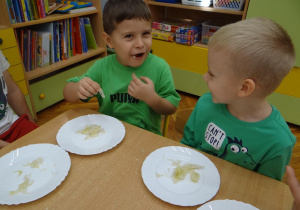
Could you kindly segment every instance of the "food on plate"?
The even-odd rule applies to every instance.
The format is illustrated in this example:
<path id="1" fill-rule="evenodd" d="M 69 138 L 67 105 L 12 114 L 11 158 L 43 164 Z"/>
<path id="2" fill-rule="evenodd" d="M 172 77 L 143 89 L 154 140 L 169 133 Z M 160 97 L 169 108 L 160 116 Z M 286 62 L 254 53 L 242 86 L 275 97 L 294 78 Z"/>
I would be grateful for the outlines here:
<path id="1" fill-rule="evenodd" d="M 18 177 L 22 175 L 23 171 L 19 170 L 13 172 L 18 174 Z"/>
<path id="2" fill-rule="evenodd" d="M 194 170 L 204 168 L 204 166 L 202 166 L 195 164 L 186 164 L 180 165 L 181 161 L 179 160 L 175 161 L 173 160 L 169 160 L 172 161 L 172 166 L 176 166 L 176 168 L 174 168 L 171 177 L 174 183 L 178 183 L 180 181 L 184 180 L 188 174 L 190 174 L 190 178 L 192 182 L 196 183 L 199 181 L 200 177 L 199 173 L 198 173 Z"/>
<path id="3" fill-rule="evenodd" d="M 190 175 L 190 179 L 193 183 L 197 183 L 198 182 L 200 178 L 200 174 L 194 170 L 201 169 L 205 168 L 204 167 L 196 164 L 186 164 L 180 165 L 181 161 L 180 160 L 176 160 L 166 159 L 172 162 L 172 166 L 175 166 L 175 168 L 173 168 L 173 172 L 172 172 L 171 176 L 165 175 L 168 177 L 172 178 L 174 184 L 178 183 L 180 181 L 184 180 L 189 173 Z M 159 178 L 164 176 L 164 175 L 156 173 L 156 177 Z M 170 170 L 169 168 L 168 170 Z"/>
<path id="4" fill-rule="evenodd" d="M 43 158 L 40 157 L 38 158 L 32 162 L 25 165 L 23 166 L 31 166 L 31 168 L 39 168 L 42 163 L 43 163 Z"/>
<path id="5" fill-rule="evenodd" d="M 86 140 L 97 137 L 97 135 L 98 137 L 100 133 L 101 134 L 105 133 L 105 131 L 100 125 L 93 124 L 91 125 L 86 125 L 85 128 L 79 131 L 76 132 L 80 134 L 86 135 L 85 140 Z"/>
<path id="6" fill-rule="evenodd" d="M 28 187 L 32 185 L 34 182 L 31 178 L 30 180 L 30 176 L 31 175 L 27 176 L 28 175 L 24 176 L 24 182 L 19 185 L 18 189 L 14 191 L 10 191 L 10 195 L 12 195 L 12 196 L 17 194 L 20 193 L 26 194 L 28 193 L 27 191 Z"/>

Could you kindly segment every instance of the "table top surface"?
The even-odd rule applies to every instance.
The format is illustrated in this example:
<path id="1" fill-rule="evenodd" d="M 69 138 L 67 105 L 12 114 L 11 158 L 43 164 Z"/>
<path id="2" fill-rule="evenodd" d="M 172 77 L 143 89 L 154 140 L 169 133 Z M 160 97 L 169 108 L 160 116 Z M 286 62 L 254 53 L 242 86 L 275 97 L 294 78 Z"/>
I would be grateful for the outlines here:
<path id="1" fill-rule="evenodd" d="M 136 127 L 124 122 L 126 133 L 122 142 L 110 150 L 99 154 L 85 156 L 69 153 L 71 160 L 71 167 L 69 173 L 63 182 L 53 191 L 38 200 L 23 204 L 10 206 L 6 205 L 0 206 L 0 208 L 27 209 L 178 209 L 182 208 L 189 209 L 196 209 L 201 206 L 183 207 L 174 205 L 163 201 L 151 193 L 144 184 L 141 174 L 141 169 L 143 162 L 148 155 L 157 149 L 168 146 L 185 146 L 179 143 Z M 220 187 L 217 193 L 211 200 L 229 199 L 241 201 L 252 205 L 260 209 L 291 209 L 293 199 L 288 187 L 286 184 L 241 167 L 205 153 L 202 153 L 214 163 L 219 172 L 221 181 Z M 88 114 L 99 114 L 91 109 L 73 109 L 65 112 L 20 139 L 0 150 L 0 157 L 18 148 L 32 144 L 45 143 L 49 143 L 57 145 L 56 134 L 63 124 L 77 117 Z"/>

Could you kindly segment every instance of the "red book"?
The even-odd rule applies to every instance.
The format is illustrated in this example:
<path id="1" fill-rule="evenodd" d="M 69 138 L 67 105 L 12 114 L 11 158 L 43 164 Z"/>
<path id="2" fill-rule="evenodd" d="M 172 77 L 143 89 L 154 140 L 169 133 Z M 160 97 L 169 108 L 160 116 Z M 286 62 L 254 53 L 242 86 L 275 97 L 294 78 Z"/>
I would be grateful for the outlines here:
<path id="1" fill-rule="evenodd" d="M 81 36 L 79 22 L 79 17 L 74 17 L 76 18 L 73 18 L 74 27 L 75 43 L 75 49 L 77 54 L 82 54 L 82 49 Z"/>

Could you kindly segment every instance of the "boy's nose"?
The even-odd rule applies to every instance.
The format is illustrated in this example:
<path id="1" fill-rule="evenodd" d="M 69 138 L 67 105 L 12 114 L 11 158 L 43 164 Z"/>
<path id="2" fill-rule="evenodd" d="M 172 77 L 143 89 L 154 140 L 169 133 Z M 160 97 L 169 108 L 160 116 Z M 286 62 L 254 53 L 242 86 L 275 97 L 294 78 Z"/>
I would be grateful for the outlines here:
<path id="1" fill-rule="evenodd" d="M 140 48 L 144 46 L 144 42 L 143 42 L 142 38 L 138 37 L 137 39 L 136 37 L 135 43 L 135 47 Z"/>

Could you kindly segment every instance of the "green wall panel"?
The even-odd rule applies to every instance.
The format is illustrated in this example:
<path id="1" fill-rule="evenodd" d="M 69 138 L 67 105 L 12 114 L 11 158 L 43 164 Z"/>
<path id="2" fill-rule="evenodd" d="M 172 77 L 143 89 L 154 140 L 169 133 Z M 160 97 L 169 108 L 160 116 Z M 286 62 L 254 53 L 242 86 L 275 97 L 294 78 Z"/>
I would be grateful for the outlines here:
<path id="1" fill-rule="evenodd" d="M 300 22 L 299 24 L 300 18 L 300 0 L 284 0 L 286 1 L 280 0 L 250 0 L 249 6 L 246 18 L 257 17 L 265 17 L 271 19 L 281 25 L 288 32 L 292 39 L 295 46 L 296 52 L 296 66 L 300 67 Z"/>

